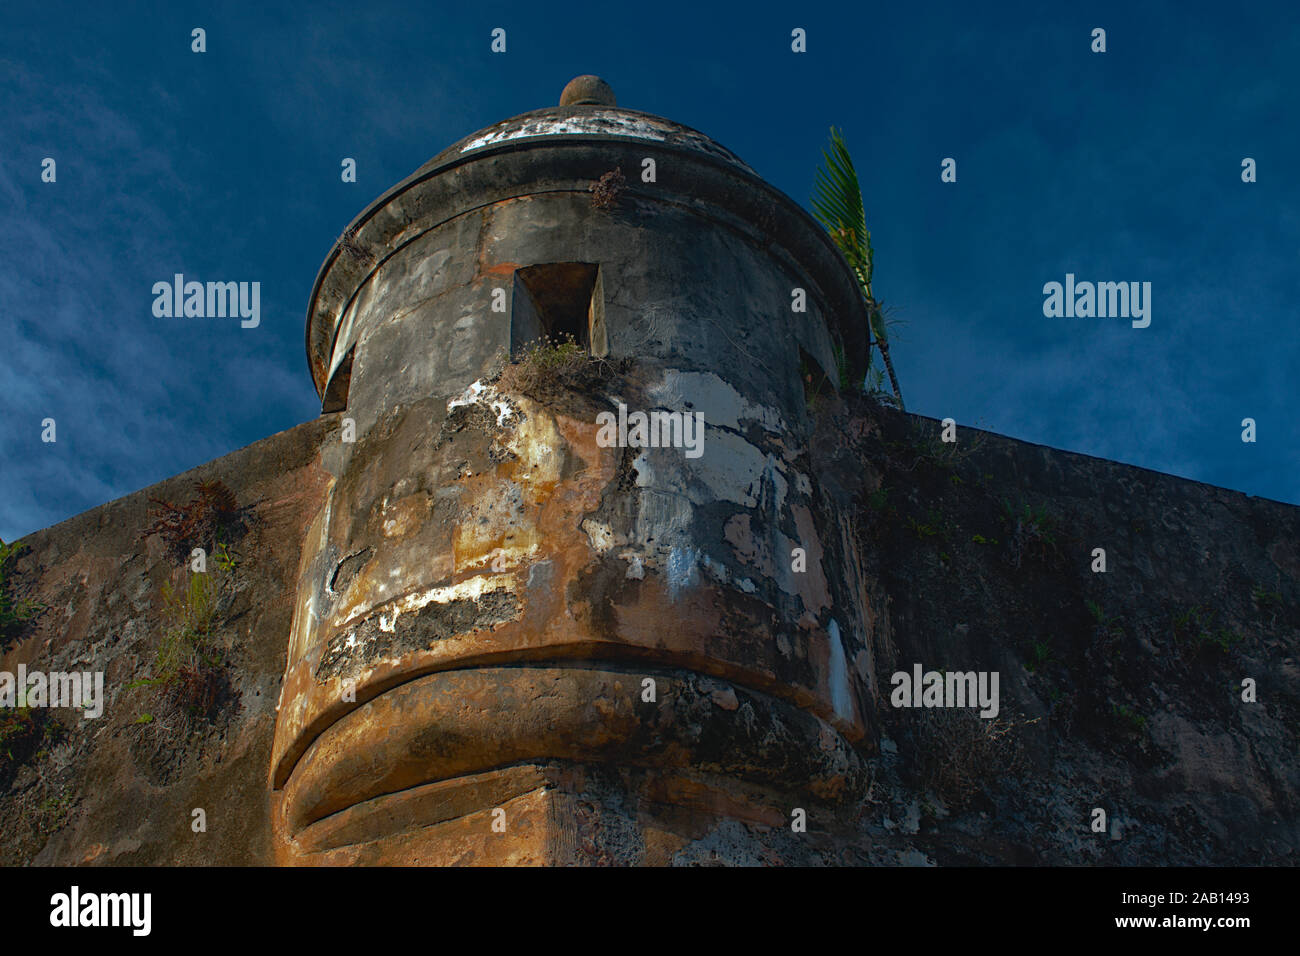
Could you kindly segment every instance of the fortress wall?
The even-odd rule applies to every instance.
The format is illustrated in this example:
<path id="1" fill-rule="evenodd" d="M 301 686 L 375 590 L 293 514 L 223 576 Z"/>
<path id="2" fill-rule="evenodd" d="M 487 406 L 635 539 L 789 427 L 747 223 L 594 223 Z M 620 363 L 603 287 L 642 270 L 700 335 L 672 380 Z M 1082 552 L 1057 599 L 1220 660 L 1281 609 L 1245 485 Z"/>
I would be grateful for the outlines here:
<path id="1" fill-rule="evenodd" d="M 1293 860 L 1297 847 L 1299 677 L 1294 648 L 1300 628 L 1300 509 L 1141 469 L 962 428 L 955 450 L 934 443 L 942 426 L 931 419 L 876 410 L 855 400 L 823 411 L 813 443 L 818 490 L 852 511 L 876 641 L 881 748 L 858 820 L 835 831 L 823 820 L 802 840 L 778 825 L 724 819 L 710 831 L 598 851 L 603 862 L 838 862 L 1247 864 Z M 104 670 L 106 707 L 98 721 L 51 711 L 70 726 L 66 741 L 24 762 L 1 796 L 3 863 L 269 863 L 271 742 L 303 532 L 323 500 L 327 477 L 318 449 L 337 441 L 335 416 L 325 416 L 30 536 L 17 568 L 17 588 L 49 607 L 0 658 L 0 669 Z M 151 495 L 183 502 L 196 479 L 221 478 L 255 513 L 218 634 L 229 643 L 238 706 L 186 743 L 138 717 L 157 708 L 146 690 L 126 687 L 150 669 L 164 625 L 159 591 L 174 567 L 156 538 L 140 543 Z M 992 750 L 937 712 L 890 707 L 890 675 L 917 663 L 929 670 L 998 670 L 1008 751 Z M 552 797 L 551 816 L 577 806 L 609 828 L 635 829 L 599 774 L 588 771 Z M 1027 537 L 1017 567 L 1006 502 L 1050 517 L 1055 548 L 1037 549 Z M 975 760 L 987 765 L 974 791 L 958 773 Z M 1108 811 L 1107 833 L 1089 832 L 1093 807 Z M 1258 680 L 1258 703 L 1241 702 L 1243 677 Z M 1092 572 L 1092 547 L 1106 547 L 1108 571 Z M 206 809 L 208 833 L 191 832 L 191 811 Z M 566 857 L 585 860 L 581 832 Z M 545 795 L 558 777 L 539 776 Z"/>
<path id="2" fill-rule="evenodd" d="M 270 749 L 304 529 L 321 504 L 327 478 L 319 452 L 337 432 L 336 415 L 301 424 L 187 472 L 27 536 L 28 547 L 16 563 L 17 592 L 48 608 L 0 654 L 0 671 L 16 672 L 19 664 L 44 671 L 103 671 L 104 713 L 87 720 L 71 709 L 52 709 L 45 713 L 68 726 L 66 741 L 22 764 L 0 797 L 0 864 L 247 864 L 268 860 Z M 241 560 L 222 593 L 214 639 L 227 648 L 233 700 L 214 721 L 186 740 L 153 689 L 128 687 L 153 669 L 164 627 L 162 584 L 181 579 L 180 565 L 156 536 L 142 542 L 152 496 L 181 504 L 192 498 L 196 480 L 223 481 L 252 515 L 247 533 L 234 547 Z M 191 832 L 192 809 L 206 811 L 207 833 Z M 137 723 L 146 713 L 156 716 L 152 723 Z"/>
<path id="3" fill-rule="evenodd" d="M 882 700 L 882 761 L 877 764 L 879 809 L 896 821 L 916 813 L 920 834 L 877 831 L 884 842 L 947 863 L 1011 863 L 1193 865 L 1293 863 L 1300 845 L 1300 673 L 1300 508 L 1108 460 L 1063 451 L 962 427 L 954 444 L 941 444 L 942 423 L 851 401 L 820 419 L 818 478 L 858 501 L 854 519 L 872 588 Z M 991 744 L 979 720 L 955 720 L 954 712 L 890 707 L 890 676 L 918 665 L 926 671 L 998 671 L 1003 738 Z M 1089 830 L 1096 807 L 1108 814 L 1103 834 Z M 1095 547 L 1106 552 L 1106 572 L 1093 572 Z M 1243 680 L 1255 682 L 1255 702 L 1243 701 Z"/>

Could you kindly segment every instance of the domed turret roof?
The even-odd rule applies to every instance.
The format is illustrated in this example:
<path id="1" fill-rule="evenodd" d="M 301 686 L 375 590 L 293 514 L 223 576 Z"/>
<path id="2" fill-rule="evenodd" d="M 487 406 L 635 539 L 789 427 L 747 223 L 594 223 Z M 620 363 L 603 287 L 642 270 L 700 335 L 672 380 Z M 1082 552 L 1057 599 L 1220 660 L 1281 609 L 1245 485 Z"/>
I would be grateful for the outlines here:
<path id="1" fill-rule="evenodd" d="M 536 109 L 501 121 L 465 137 L 441 152 L 421 167 L 414 175 L 422 176 L 471 154 L 478 154 L 485 150 L 538 145 L 539 139 L 622 140 L 641 140 L 665 147 L 681 149 L 701 154 L 755 176 L 754 171 L 736 155 L 701 132 L 671 120 L 648 113 L 614 106 L 571 104 Z"/>
<path id="2" fill-rule="evenodd" d="M 519 114 L 477 131 L 452 144 L 367 205 L 331 249 L 317 277 L 309 302 L 306 338 L 308 361 L 318 392 L 323 395 L 342 315 L 368 273 L 401 243 L 412 239 L 414 224 L 452 215 L 466 204 L 515 196 L 522 182 L 551 180 L 547 188 L 565 177 L 564 168 L 579 168 L 572 158 L 607 154 L 611 148 L 636 149 L 638 142 L 657 153 L 677 153 L 683 161 L 674 185 L 662 182 L 657 188 L 662 194 L 686 188 L 690 202 L 712 202 L 788 249 L 793 259 L 816 271 L 831 306 L 827 319 L 838 328 L 853 372 L 866 356 L 865 318 L 854 278 L 823 228 L 802 207 L 766 182 L 739 157 L 700 131 L 660 116 L 617 106 L 613 90 L 601 78 L 588 75 L 574 78 L 564 89 L 560 104 Z"/>

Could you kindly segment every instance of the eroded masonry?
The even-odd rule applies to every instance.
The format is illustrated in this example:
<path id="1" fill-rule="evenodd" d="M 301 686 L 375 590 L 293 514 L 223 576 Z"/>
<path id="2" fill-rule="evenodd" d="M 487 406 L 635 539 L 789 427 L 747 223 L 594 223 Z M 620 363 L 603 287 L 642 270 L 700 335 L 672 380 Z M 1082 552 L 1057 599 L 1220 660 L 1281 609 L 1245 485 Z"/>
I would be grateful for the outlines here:
<path id="1" fill-rule="evenodd" d="M 409 864 L 1107 862 L 1246 862 L 1288 858 L 1297 848 L 1298 509 L 966 429 L 955 447 L 937 441 L 938 424 L 839 390 L 865 370 L 867 321 L 854 276 L 819 224 L 709 137 L 666 119 L 619 107 L 603 81 L 579 77 L 556 106 L 510 118 L 454 144 L 365 208 L 329 253 L 308 302 L 307 351 L 322 417 L 29 538 L 16 586 L 45 609 L 4 647 L 4 663 L 106 672 L 105 719 L 73 721 L 0 775 L 0 807 L 23 825 L 0 840 L 5 862 Z M 891 708 L 890 675 L 924 668 L 999 674 L 1001 705 L 984 713 Z M 184 558 L 198 543 L 222 556 L 196 586 Z M 1242 678 L 1269 688 L 1253 708 L 1238 698 Z M 1112 555 L 1105 575 L 1088 568 L 1098 542 Z M 180 666 L 159 645 L 193 653 Z M 1099 807 L 1115 825 L 1089 827 Z"/>
<path id="2" fill-rule="evenodd" d="M 817 223 L 723 148 L 679 124 L 617 107 L 603 83 L 577 80 L 560 106 L 515 117 L 452 146 L 362 212 L 320 274 L 309 309 L 308 350 L 322 396 L 356 423 L 355 441 L 338 446 L 332 486 L 307 535 L 273 758 L 278 834 L 291 857 L 437 860 L 482 828 L 477 815 L 501 808 L 507 825 L 538 836 L 510 853 L 544 859 L 557 852 L 550 830 L 567 789 L 548 780 L 616 763 L 636 829 L 661 827 L 659 817 L 684 812 L 779 823 L 805 790 L 828 801 L 857 792 L 874 703 L 871 629 L 847 517 L 818 499 L 811 480 L 801 354 L 835 370 L 838 354 L 862 362 L 864 317 L 852 280 Z M 549 401 L 489 380 L 504 357 L 517 356 L 540 338 L 591 356 L 591 387 Z M 704 417 L 702 448 L 597 440 L 597 416 L 611 406 Z M 603 206 L 590 187 L 611 171 L 640 170 Z M 808 308 L 791 312 L 793 288 L 806 289 Z M 791 570 L 795 548 L 810 553 L 807 571 Z"/>

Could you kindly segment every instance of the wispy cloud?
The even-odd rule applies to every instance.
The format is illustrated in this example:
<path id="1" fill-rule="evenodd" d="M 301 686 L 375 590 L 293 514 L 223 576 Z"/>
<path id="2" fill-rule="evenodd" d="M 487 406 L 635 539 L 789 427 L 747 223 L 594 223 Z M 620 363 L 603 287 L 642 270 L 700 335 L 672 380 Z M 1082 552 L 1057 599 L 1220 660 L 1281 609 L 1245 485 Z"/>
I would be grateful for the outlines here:
<path id="1" fill-rule="evenodd" d="M 337 232 L 368 202 L 455 139 L 508 115 L 555 102 L 561 84 L 576 72 L 608 72 L 623 105 L 667 114 L 715 136 L 796 200 L 805 201 L 828 125 L 844 127 L 864 178 L 877 251 L 877 289 L 909 324 L 897 331 L 894 355 L 912 409 L 1038 441 L 1300 503 L 1294 468 L 1300 421 L 1291 407 L 1300 347 L 1293 325 L 1300 294 L 1300 180 L 1286 173 L 1300 136 L 1290 116 L 1300 25 L 1269 6 L 1185 11 L 1181 5 L 1104 5 L 1079 13 L 1030 4 L 992 10 L 942 2 L 881 9 L 754 6 L 740 19 L 674 1 L 646 11 L 609 5 L 563 18 L 525 3 L 450 8 L 377 0 L 366 5 L 321 2 L 305 20 L 264 8 L 203 10 L 210 53 L 188 52 L 194 11 L 41 8 L 0 39 L 0 329 L 7 377 L 0 409 L 0 535 L 9 540 L 310 418 L 318 409 L 302 356 L 302 315 L 317 267 Z M 151 285 L 177 271 L 193 278 L 262 282 L 263 326 L 255 331 L 214 320 L 153 318 Z M 1041 315 L 1041 285 L 1071 272 L 1088 279 L 1152 281 L 1153 326 L 1136 331 L 1118 319 L 1050 320 Z M 1110 53 L 1086 53 L 1094 17 L 1109 27 Z M 810 35 L 806 57 L 787 51 L 794 14 Z M 490 55 L 487 34 L 497 24 L 510 29 L 510 54 Z M 1238 163 L 1247 154 L 1259 160 L 1260 183 L 1241 184 Z M 959 184 L 938 183 L 939 158 L 958 158 Z M 1259 420 L 1259 444 L 1240 443 L 1241 418 Z M 58 159 L 58 184 L 39 182 L 41 157 Z M 341 157 L 358 158 L 358 184 L 339 181 Z M 41 419 L 57 419 L 58 443 L 40 443 Z"/>

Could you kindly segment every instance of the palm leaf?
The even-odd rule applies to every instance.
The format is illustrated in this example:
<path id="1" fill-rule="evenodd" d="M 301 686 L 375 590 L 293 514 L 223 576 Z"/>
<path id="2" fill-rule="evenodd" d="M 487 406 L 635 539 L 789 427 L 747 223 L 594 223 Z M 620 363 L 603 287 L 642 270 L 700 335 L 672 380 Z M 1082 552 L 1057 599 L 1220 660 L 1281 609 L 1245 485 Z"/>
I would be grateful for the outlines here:
<path id="1" fill-rule="evenodd" d="M 831 127 L 829 147 L 823 151 L 824 165 L 817 170 L 811 202 L 816 216 L 827 229 L 832 240 L 842 253 L 855 274 L 865 301 L 869 325 L 869 336 L 879 348 L 898 404 L 902 408 L 902 398 L 890 356 L 886 326 L 881 306 L 874 297 L 872 290 L 874 256 L 869 232 L 866 226 L 861 185 L 841 132 Z M 867 371 L 871 370 L 871 352 L 868 344 Z"/>
<path id="2" fill-rule="evenodd" d="M 871 236 L 866 227 L 860 182 L 846 145 L 839 131 L 832 127 L 829 148 L 823 151 L 824 166 L 817 170 L 812 200 L 814 212 L 852 267 L 866 296 L 871 296 L 872 262 Z"/>

